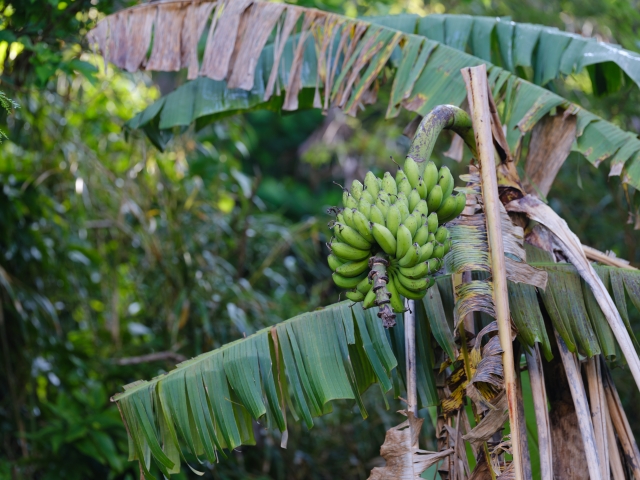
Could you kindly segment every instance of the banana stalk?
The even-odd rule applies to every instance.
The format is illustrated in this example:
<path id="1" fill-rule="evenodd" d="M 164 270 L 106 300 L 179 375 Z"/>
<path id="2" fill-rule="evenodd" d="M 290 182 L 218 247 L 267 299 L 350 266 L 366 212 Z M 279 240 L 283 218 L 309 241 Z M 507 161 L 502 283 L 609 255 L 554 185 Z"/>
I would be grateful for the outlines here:
<path id="1" fill-rule="evenodd" d="M 395 326 L 396 322 L 394 313 L 390 305 L 390 293 L 386 286 L 389 281 L 387 273 L 387 268 L 389 264 L 388 260 L 380 253 L 370 258 L 371 272 L 369 274 L 373 284 L 372 290 L 376 293 L 375 303 L 379 308 L 378 317 L 382 319 L 384 328 L 389 328 Z"/>
<path id="2" fill-rule="evenodd" d="M 416 132 L 410 148 L 407 157 L 412 159 L 418 164 L 419 174 L 423 175 L 429 159 L 434 148 L 437 139 L 442 130 L 447 129 L 452 130 L 462 137 L 464 141 L 476 157 L 476 147 L 473 129 L 471 120 L 468 114 L 463 110 L 452 105 L 442 105 L 435 108 L 426 116 L 422 120 Z"/>

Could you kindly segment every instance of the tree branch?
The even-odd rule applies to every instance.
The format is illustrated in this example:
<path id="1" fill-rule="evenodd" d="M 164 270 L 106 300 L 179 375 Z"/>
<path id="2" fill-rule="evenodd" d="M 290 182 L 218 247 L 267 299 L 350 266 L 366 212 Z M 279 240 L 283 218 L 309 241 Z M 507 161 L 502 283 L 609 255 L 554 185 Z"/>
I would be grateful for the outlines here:
<path id="1" fill-rule="evenodd" d="M 176 363 L 180 363 L 188 359 L 185 356 L 175 352 L 169 351 L 162 352 L 157 352 L 140 356 L 128 357 L 118 359 L 114 360 L 117 365 L 134 365 L 158 361 L 171 360 Z"/>

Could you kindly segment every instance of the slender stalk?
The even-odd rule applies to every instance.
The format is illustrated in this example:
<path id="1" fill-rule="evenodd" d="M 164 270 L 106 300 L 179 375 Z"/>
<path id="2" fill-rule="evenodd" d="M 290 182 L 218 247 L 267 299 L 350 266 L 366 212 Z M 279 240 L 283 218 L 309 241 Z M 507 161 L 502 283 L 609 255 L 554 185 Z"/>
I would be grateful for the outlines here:
<path id="1" fill-rule="evenodd" d="M 605 405 L 606 411 L 605 415 L 606 417 L 608 442 L 609 455 L 611 470 L 613 480 L 625 480 L 626 476 L 625 477 L 624 469 L 620 455 L 613 426 L 607 405 Z"/>
<path id="2" fill-rule="evenodd" d="M 525 351 L 534 405 L 537 428 L 541 478 L 545 480 L 554 478 L 553 471 L 553 456 L 550 421 L 548 411 L 548 403 L 541 360 L 538 346 L 537 344 L 531 349 L 531 353 Z"/>
<path id="3" fill-rule="evenodd" d="M 463 140 L 475 155 L 476 144 L 475 144 L 471 120 L 468 114 L 463 110 L 457 107 L 450 105 L 441 105 L 436 107 L 426 116 L 422 120 L 415 134 L 407 156 L 416 161 L 422 174 L 434 148 L 437 139 L 442 130 L 447 129 L 452 130 L 462 137 Z"/>
<path id="4" fill-rule="evenodd" d="M 627 465 L 633 474 L 634 478 L 640 478 L 640 452 L 629 424 L 613 381 L 606 366 L 602 366 L 602 375 L 604 382 L 605 394 L 613 427 L 618 436 L 622 448 L 627 461 Z"/>
<path id="5" fill-rule="evenodd" d="M 417 381 L 416 364 L 415 321 L 415 300 L 405 299 L 405 307 L 407 311 L 404 314 L 405 340 L 406 369 L 407 387 L 407 401 L 408 403 L 407 410 L 410 411 L 417 417 L 418 412 L 417 403 Z"/>
<path id="6" fill-rule="evenodd" d="M 523 448 L 520 442 L 520 423 L 518 413 L 516 376 L 514 364 L 511 329 L 504 251 L 499 204 L 500 200 L 497 186 L 496 169 L 489 105 L 486 66 L 482 65 L 461 70 L 466 84 L 477 150 L 477 156 L 480 166 L 482 191 L 487 222 L 488 241 L 491 259 L 494 299 L 503 363 L 505 387 L 509 411 L 515 480 L 523 480 L 522 456 Z"/>
<path id="7" fill-rule="evenodd" d="M 591 480 L 602 480 L 599 452 L 596 444 L 595 435 L 585 391 L 581 376 L 575 361 L 575 357 L 568 349 L 566 345 L 555 329 L 554 332 L 570 389 L 578 421 L 578 425 L 581 433 L 589 475 Z"/>
<path id="8" fill-rule="evenodd" d="M 600 360 L 597 355 L 587 360 L 586 365 L 587 386 L 588 388 L 592 422 L 600 461 L 600 469 L 603 480 L 610 480 L 610 473 L 608 443 L 607 424 L 605 416 L 606 411 L 605 407 L 606 403 L 600 368 Z"/>

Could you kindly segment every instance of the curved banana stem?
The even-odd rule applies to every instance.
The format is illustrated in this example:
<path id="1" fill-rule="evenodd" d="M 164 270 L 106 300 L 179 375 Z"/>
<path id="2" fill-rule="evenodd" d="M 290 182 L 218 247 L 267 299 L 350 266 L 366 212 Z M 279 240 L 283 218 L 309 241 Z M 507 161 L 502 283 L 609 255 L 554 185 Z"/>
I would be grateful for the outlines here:
<path id="1" fill-rule="evenodd" d="M 375 304 L 379 307 L 378 317 L 382 319 L 384 328 L 389 328 L 395 326 L 396 322 L 394 313 L 390 305 L 390 293 L 387 288 L 387 284 L 389 280 L 387 273 L 387 268 L 389 264 L 388 260 L 380 253 L 370 258 L 370 263 L 371 271 L 369 275 L 373 283 L 372 289 L 376 294 Z"/>
<path id="2" fill-rule="evenodd" d="M 462 137 L 464 141 L 471 150 L 475 157 L 476 151 L 475 139 L 470 116 L 464 110 L 452 105 L 440 105 L 432 110 L 428 115 L 423 118 L 416 132 L 407 156 L 411 158 L 418 163 L 421 175 L 424 172 L 425 166 L 431 155 L 438 137 L 442 130 L 447 129 L 452 130 Z"/>

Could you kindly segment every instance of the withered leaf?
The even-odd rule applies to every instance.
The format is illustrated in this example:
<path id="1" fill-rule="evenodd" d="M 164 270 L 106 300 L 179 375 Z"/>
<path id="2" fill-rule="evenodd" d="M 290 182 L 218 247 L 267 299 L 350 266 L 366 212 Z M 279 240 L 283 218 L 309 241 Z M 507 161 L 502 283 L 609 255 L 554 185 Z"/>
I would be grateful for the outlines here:
<path id="1" fill-rule="evenodd" d="M 432 452 L 424 450 L 418 448 L 418 437 L 424 419 L 414 417 L 413 412 L 399 412 L 407 415 L 407 420 L 387 431 L 384 442 L 380 450 L 381 455 L 386 461 L 386 465 L 382 467 L 375 467 L 367 480 L 416 480 L 421 478 L 420 476 L 427 468 L 453 453 L 453 449 L 449 449 L 439 452 Z"/>

